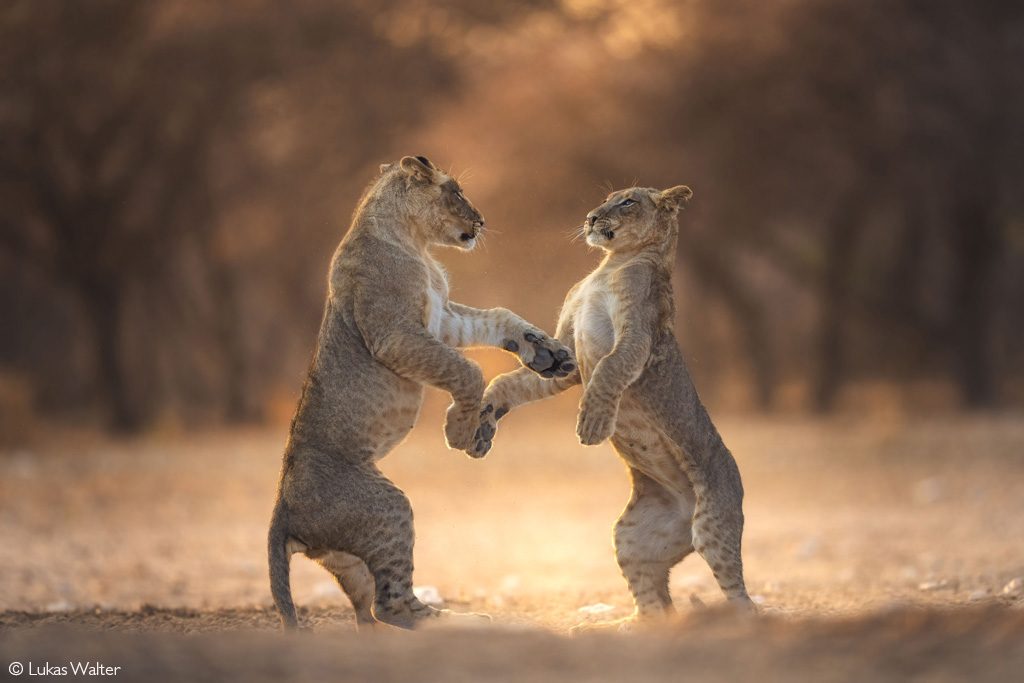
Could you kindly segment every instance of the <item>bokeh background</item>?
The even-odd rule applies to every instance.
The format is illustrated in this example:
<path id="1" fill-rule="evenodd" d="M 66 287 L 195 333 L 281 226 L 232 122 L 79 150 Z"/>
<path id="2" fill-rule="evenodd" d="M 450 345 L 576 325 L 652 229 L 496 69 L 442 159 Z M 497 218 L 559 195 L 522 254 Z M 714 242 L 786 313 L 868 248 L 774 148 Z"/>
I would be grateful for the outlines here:
<path id="1" fill-rule="evenodd" d="M 1024 656 L 1024 176 L 1024 2 L 919 0 L 3 0 L 0 11 L 0 663 L 101 658 L 131 680 L 569 680 L 668 680 L 684 672 L 706 681 L 1020 680 Z M 292 586 L 302 623 L 320 632 L 300 641 L 280 638 L 266 574 L 266 535 L 283 448 L 323 312 L 328 264 L 363 189 L 386 161 L 422 154 L 456 174 L 487 219 L 488 235 L 472 254 L 442 249 L 455 300 L 481 307 L 506 306 L 551 332 L 564 295 L 600 258 L 571 235 L 612 187 L 690 185 L 696 194 L 683 214 L 675 274 L 678 336 L 698 388 L 743 474 L 745 581 L 764 618 L 739 624 L 717 610 L 723 598 L 704 562 L 688 557 L 670 576 L 680 621 L 638 638 L 564 639 L 570 626 L 630 615 L 633 604 L 614 560 L 609 529 L 629 495 L 628 479 L 610 446 L 581 447 L 574 433 L 579 389 L 505 417 L 491 453 L 481 462 L 446 449 L 441 428 L 448 396 L 430 389 L 418 426 L 379 466 L 407 493 L 416 512 L 416 587 L 442 607 L 491 613 L 494 630 L 355 639 L 352 608 L 328 574 L 302 557 L 292 562 Z M 472 350 L 488 377 L 516 365 L 508 353 Z"/>
<path id="2" fill-rule="evenodd" d="M 419 153 L 465 177 L 467 193 L 488 219 L 488 241 L 473 254 L 443 253 L 456 299 L 477 306 L 505 305 L 550 331 L 567 288 L 591 268 L 598 257 L 569 236 L 610 187 L 691 185 L 696 195 L 683 217 L 677 267 L 678 330 L 699 389 L 712 409 L 752 412 L 1019 410 L 1024 404 L 1024 64 L 1024 11 L 1018 3 L 897 0 L 678 1 L 644 0 L 361 1 L 9 0 L 0 13 L 0 438 L 19 443 L 53 423 L 127 431 L 182 430 L 238 422 L 286 423 L 292 412 L 321 318 L 328 260 L 348 225 L 355 200 L 383 162 Z M 499 355 L 484 357 L 489 369 L 509 367 Z"/>

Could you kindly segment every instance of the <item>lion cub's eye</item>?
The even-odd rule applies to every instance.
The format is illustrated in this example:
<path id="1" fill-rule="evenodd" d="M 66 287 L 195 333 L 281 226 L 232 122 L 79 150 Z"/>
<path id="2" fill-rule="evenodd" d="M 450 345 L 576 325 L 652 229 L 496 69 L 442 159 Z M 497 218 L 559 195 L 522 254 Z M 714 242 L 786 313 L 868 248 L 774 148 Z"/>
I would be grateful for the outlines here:
<path id="1" fill-rule="evenodd" d="M 627 207 L 635 203 L 635 201 L 631 199 L 627 199 L 620 203 L 621 208 L 622 207 Z"/>

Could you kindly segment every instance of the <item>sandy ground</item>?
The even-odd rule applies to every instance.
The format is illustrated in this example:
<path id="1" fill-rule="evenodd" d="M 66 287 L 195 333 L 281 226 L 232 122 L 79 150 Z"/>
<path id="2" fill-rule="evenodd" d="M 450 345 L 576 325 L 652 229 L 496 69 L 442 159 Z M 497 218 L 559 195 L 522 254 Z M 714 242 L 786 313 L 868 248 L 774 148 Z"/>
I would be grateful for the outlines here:
<path id="1" fill-rule="evenodd" d="M 435 395 L 413 434 L 381 466 L 410 495 L 417 518 L 416 585 L 436 591 L 452 610 L 487 612 L 491 625 L 462 622 L 415 633 L 356 634 L 349 602 L 323 570 L 299 556 L 293 562 L 293 592 L 308 634 L 280 636 L 266 583 L 265 536 L 285 434 L 280 429 L 149 437 L 127 441 L 59 435 L 33 449 L 0 452 L 0 674 L 13 662 L 67 666 L 70 661 L 102 661 L 128 680 L 281 680 L 331 676 L 345 680 L 661 680 L 690 673 L 704 680 L 1024 680 L 1024 415 L 912 417 L 884 414 L 819 421 L 786 417 L 720 418 L 719 427 L 738 460 L 746 488 L 746 583 L 764 615 L 755 621 L 737 619 L 720 609 L 723 599 L 703 561 L 692 555 L 674 571 L 671 584 L 680 616 L 652 631 L 567 637 L 573 624 L 627 616 L 633 607 L 612 555 L 610 528 L 629 494 L 625 471 L 608 445 L 585 449 L 574 440 L 574 396 L 526 408 L 504 420 L 493 451 L 481 462 L 446 450 L 441 433 L 443 406 Z"/>

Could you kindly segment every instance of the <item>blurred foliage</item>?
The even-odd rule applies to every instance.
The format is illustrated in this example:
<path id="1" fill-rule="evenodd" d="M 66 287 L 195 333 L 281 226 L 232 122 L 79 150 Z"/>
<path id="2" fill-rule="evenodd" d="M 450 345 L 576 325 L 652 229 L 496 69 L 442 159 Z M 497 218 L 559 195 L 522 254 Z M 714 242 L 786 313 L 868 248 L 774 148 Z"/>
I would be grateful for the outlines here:
<path id="1" fill-rule="evenodd" d="M 793 383 L 808 387 L 798 404 L 825 411 L 838 405 L 844 386 L 863 381 L 950 383 L 966 407 L 989 407 L 1015 401 L 1024 373 L 1024 205 L 1024 132 L 1024 10 L 1011 3 L 898 0 L 791 0 L 785 3 L 582 0 L 281 2 L 11 0 L 0 11 L 0 319 L 12 321 L 0 339 L 0 371 L 31 387 L 37 409 L 60 416 L 102 409 L 116 428 L 137 428 L 169 414 L 191 420 L 259 420 L 280 387 L 298 388 L 322 309 L 325 269 L 356 198 L 379 164 L 411 152 L 473 169 L 469 191 L 495 229 L 487 252 L 451 262 L 456 294 L 477 305 L 506 305 L 548 327 L 565 290 L 594 259 L 565 237 L 602 195 L 599 184 L 692 185 L 697 195 L 684 217 L 679 253 L 681 328 L 702 392 L 740 380 L 754 405 L 770 408 Z M 535 284 L 524 289 L 495 274 L 510 264 Z"/>

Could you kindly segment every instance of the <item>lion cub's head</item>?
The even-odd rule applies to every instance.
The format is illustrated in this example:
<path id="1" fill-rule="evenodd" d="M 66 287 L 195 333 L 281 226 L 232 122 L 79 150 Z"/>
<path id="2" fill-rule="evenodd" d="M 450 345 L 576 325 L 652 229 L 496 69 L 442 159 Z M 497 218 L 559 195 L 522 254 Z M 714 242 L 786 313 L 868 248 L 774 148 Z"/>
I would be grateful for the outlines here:
<path id="1" fill-rule="evenodd" d="M 428 244 L 435 246 L 454 246 L 468 251 L 473 249 L 484 226 L 484 218 L 465 196 L 457 180 L 438 168 L 423 156 L 406 156 L 396 164 L 387 164 L 380 167 L 385 180 L 403 196 L 403 204 L 414 227 Z"/>
<path id="2" fill-rule="evenodd" d="M 678 186 L 662 191 L 650 188 L 632 188 L 613 192 L 603 204 L 589 213 L 583 227 L 587 243 L 613 252 L 637 249 L 666 242 L 678 228 L 677 217 L 678 210 L 692 197 L 692 192 L 688 186 Z"/>

